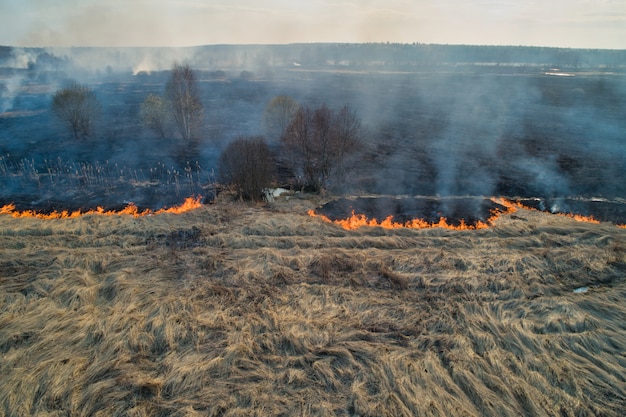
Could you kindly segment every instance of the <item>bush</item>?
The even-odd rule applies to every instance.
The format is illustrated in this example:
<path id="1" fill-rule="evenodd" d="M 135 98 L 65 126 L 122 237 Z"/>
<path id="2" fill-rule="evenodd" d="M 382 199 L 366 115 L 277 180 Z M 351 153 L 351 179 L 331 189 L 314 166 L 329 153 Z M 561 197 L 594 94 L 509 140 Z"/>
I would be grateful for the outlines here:
<path id="1" fill-rule="evenodd" d="M 220 156 L 219 163 L 219 171 L 222 182 L 229 184 L 236 188 L 237 196 L 242 199 L 259 201 L 263 199 L 263 189 L 267 188 L 272 184 L 274 167 L 269 147 L 262 137 L 241 137 L 236 139 L 227 146 Z"/>
<path id="2" fill-rule="evenodd" d="M 68 127 L 75 139 L 83 139 L 93 135 L 93 123 L 100 113 L 100 105 L 93 91 L 86 86 L 72 80 L 66 87 L 59 90 L 53 95 L 51 107 L 52 111 L 62 122 L 66 123 Z"/>

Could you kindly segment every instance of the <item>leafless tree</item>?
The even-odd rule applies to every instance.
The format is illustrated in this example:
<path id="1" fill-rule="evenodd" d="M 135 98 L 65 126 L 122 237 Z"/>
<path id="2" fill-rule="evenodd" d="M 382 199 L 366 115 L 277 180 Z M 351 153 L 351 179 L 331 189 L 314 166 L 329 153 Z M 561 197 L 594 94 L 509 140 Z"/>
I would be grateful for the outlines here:
<path id="1" fill-rule="evenodd" d="M 303 186 L 318 191 L 327 187 L 332 176 L 343 170 L 343 163 L 347 157 L 360 148 L 360 121 L 353 110 L 347 105 L 338 111 L 334 111 L 323 105 L 315 110 L 305 107 L 300 108 L 287 128 L 281 138 L 289 162 L 297 177 L 297 181 Z"/>
<path id="2" fill-rule="evenodd" d="M 188 64 L 179 64 L 175 63 L 172 72 L 172 73 L 166 85 L 165 92 L 165 98 L 169 107 L 175 125 L 183 139 L 188 140 L 195 138 L 202 123 L 203 107 L 200 98 L 199 90 L 195 74 Z"/>
<path id="3" fill-rule="evenodd" d="M 65 87 L 57 91 L 53 97 L 51 107 L 52 112 L 62 121 L 66 124 L 76 139 L 85 139 L 93 134 L 93 126 L 95 119 L 99 116 L 101 108 L 94 92 L 85 85 L 73 81 Z"/>
<path id="4" fill-rule="evenodd" d="M 243 199 L 256 200 L 261 200 L 263 197 L 263 189 L 269 187 L 273 179 L 274 167 L 270 150 L 263 137 L 241 137 L 236 139 L 227 146 L 220 156 L 219 163 L 219 169 L 221 180 L 225 183 L 235 186 L 239 197 Z"/>
<path id="5" fill-rule="evenodd" d="M 273 98 L 267 105 L 264 112 L 262 124 L 263 130 L 270 141 L 278 140 L 289 125 L 293 119 L 299 108 L 298 103 L 288 96 L 282 95 Z"/>

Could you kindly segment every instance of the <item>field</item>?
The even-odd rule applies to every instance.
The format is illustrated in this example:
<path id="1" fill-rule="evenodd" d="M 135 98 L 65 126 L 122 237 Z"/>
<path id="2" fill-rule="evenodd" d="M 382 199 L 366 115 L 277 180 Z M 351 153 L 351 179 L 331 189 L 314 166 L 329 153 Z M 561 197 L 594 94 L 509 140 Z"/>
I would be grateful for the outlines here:
<path id="1" fill-rule="evenodd" d="M 549 199 L 602 198 L 623 206 L 626 193 L 626 151 L 622 134 L 626 129 L 626 79 L 621 71 L 562 70 L 538 67 L 447 66 L 399 70 L 286 67 L 254 72 L 251 78 L 240 78 L 238 70 L 230 69 L 223 78 L 215 78 L 209 70 L 197 72 L 204 111 L 204 127 L 196 141 L 187 142 L 172 136 L 163 138 L 141 125 L 140 105 L 149 94 L 162 94 L 169 73 L 158 71 L 148 74 L 117 73 L 86 78 L 102 105 L 102 114 L 95 125 L 94 136 L 81 142 L 74 139 L 50 111 L 51 95 L 64 81 L 23 70 L 12 77 L 24 77 L 7 111 L 0 114 L 0 206 L 13 202 L 19 209 L 54 210 L 103 207 L 118 208 L 129 202 L 151 209 L 177 204 L 192 194 L 210 195 L 212 183 L 219 181 L 218 155 L 237 136 L 247 137 L 265 134 L 262 124 L 265 107 L 275 95 L 288 95 L 300 104 L 314 108 L 323 104 L 335 109 L 347 104 L 353 107 L 362 125 L 362 147 L 345 162 L 350 175 L 332 179 L 328 185 L 331 193 L 442 196 L 502 196 Z M 562 201 L 545 208 L 595 215 L 593 208 L 578 203 L 570 208 Z M 274 151 L 281 155 L 277 138 L 267 138 Z M 288 179 L 281 177 L 276 185 L 289 187 Z M 12 78 L 0 79 L 7 85 Z"/>
<path id="2" fill-rule="evenodd" d="M 0 216 L 2 259 L 0 263 L 0 415 L 204 416 L 283 415 L 312 416 L 541 416 L 620 416 L 626 407 L 626 304 L 626 230 L 605 223 L 593 224 L 536 211 L 523 210 L 501 217 L 493 228 L 474 231 L 422 230 L 366 228 L 348 231 L 304 214 L 321 201 L 295 198 L 268 205 L 244 205 L 223 200 L 180 215 L 166 214 L 145 217 L 88 215 L 74 219 L 49 220 Z"/>
<path id="3" fill-rule="evenodd" d="M 545 48 L 314 44 L 285 46 L 198 47 L 186 50 L 77 48 L 57 57 L 42 49 L 0 49 L 0 416 L 46 416 L 622 416 L 626 406 L 626 146 L 626 81 L 622 51 L 564 50 Z M 265 105 L 280 94 L 310 108 L 351 106 L 361 121 L 361 145 L 319 194 L 304 194 L 278 164 L 273 186 L 290 188 L 288 197 L 256 204 L 236 201 L 221 181 L 217 162 L 223 149 L 236 137 L 262 135 Z M 172 58 L 188 56 L 196 69 L 205 116 L 199 137 L 186 142 L 172 133 L 161 138 L 141 123 L 140 106 L 149 94 L 163 94 Z M 50 111 L 51 96 L 71 77 L 91 87 L 103 108 L 90 138 L 76 141 Z M 348 230 L 307 213 L 343 219 L 356 207 L 372 218 L 409 222 L 416 217 L 441 225 L 440 217 L 480 229 L 465 230 L 364 227 Z M 199 194 L 204 205 L 180 214 L 120 215 L 124 206 L 156 212 Z M 50 219 L 11 216 L 22 210 L 44 213 L 96 209 L 119 212 Z M 524 205 L 487 224 L 502 196 Z M 272 153 L 281 160 L 280 140 L 267 137 Z M 567 217 L 566 213 L 595 217 L 595 222 Z"/>

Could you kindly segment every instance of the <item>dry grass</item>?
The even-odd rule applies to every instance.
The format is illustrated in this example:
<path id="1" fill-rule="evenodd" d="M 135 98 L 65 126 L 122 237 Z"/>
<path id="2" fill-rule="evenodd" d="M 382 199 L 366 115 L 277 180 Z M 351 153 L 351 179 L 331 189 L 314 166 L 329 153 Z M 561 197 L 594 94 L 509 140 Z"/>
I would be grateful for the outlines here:
<path id="1" fill-rule="evenodd" d="M 0 416 L 44 415 L 49 416 L 266 416 L 270 415 L 321 416 L 621 416 L 626 406 L 626 231 L 609 225 L 582 224 L 566 218 L 525 211 L 501 219 L 495 228 L 473 232 L 364 229 L 348 232 L 304 215 L 307 207 L 278 206 L 271 209 L 222 203 L 182 215 L 163 215 L 139 218 L 86 216 L 78 219 L 49 220 L 0 218 Z M 580 286 L 589 286 L 587 293 L 573 293 Z"/>

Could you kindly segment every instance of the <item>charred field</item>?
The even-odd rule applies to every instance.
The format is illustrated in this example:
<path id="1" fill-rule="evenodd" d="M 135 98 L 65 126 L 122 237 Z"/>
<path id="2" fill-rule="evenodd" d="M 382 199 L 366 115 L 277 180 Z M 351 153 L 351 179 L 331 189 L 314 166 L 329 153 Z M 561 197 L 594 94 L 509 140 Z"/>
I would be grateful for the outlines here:
<path id="1" fill-rule="evenodd" d="M 205 110 L 201 136 L 192 141 L 156 136 L 139 121 L 140 105 L 148 94 L 162 93 L 170 61 L 152 70 L 110 66 L 75 69 L 53 60 L 56 70 L 42 70 L 44 63 L 0 70 L 0 205 L 45 213 L 91 209 L 120 210 L 133 202 L 140 211 L 176 206 L 189 196 L 203 196 L 204 205 L 184 213 L 135 216 L 90 214 L 58 219 L 0 217 L 0 416 L 123 416 L 334 416 L 621 416 L 626 406 L 626 229 L 614 226 L 626 224 L 625 67 L 561 68 L 552 64 L 483 65 L 451 62 L 432 64 L 318 64 L 311 49 L 272 65 L 258 65 L 260 53 L 252 48 L 246 56 L 202 55 L 194 60 Z M 363 122 L 363 147 L 346 162 L 345 173 L 329 183 L 329 194 L 291 193 L 272 202 L 242 203 L 222 194 L 216 169 L 219 154 L 234 137 L 261 134 L 264 106 L 276 95 L 287 95 L 308 106 L 351 104 Z M 103 105 L 93 138 L 74 140 L 50 113 L 50 97 L 68 76 L 89 84 Z M 323 214 L 339 221 L 353 212 L 382 220 L 388 215 L 401 222 L 419 218 L 434 223 L 446 216 L 453 224 L 487 222 L 486 227 L 466 230 L 359 227 L 351 231 L 307 213 Z M 558 214 L 593 216 L 594 223 Z M 517 207 L 507 212 L 502 195 Z M 278 176 L 276 186 L 290 187 Z"/>
<path id="2" fill-rule="evenodd" d="M 140 105 L 149 94 L 161 94 L 168 77 L 168 70 L 139 71 L 135 69 L 97 67 L 48 71 L 41 65 L 0 70 L 0 177 L 3 186 L 0 205 L 14 203 L 19 209 L 50 210 L 66 209 L 117 208 L 130 202 L 152 209 L 178 204 L 191 194 L 210 196 L 216 191 L 210 186 L 218 181 L 217 162 L 220 154 L 234 137 L 264 134 L 262 123 L 265 106 L 276 95 L 287 95 L 302 105 L 313 107 L 325 104 L 334 109 L 349 103 L 363 123 L 362 148 L 346 163 L 349 174 L 328 183 L 331 193 L 356 195 L 373 194 L 412 196 L 503 196 L 543 200 L 545 209 L 593 216 L 597 203 L 584 204 L 601 198 L 614 206 L 619 217 L 626 190 L 626 153 L 624 146 L 626 91 L 623 68 L 556 68 L 548 64 L 488 66 L 449 63 L 429 66 L 367 65 L 340 66 L 324 64 L 294 67 L 291 60 L 276 66 L 237 66 L 229 61 L 213 63 L 208 58 L 195 61 L 204 113 L 201 133 L 194 141 L 182 141 L 172 136 L 160 137 L 141 124 Z M 103 108 L 100 117 L 94 123 L 94 137 L 77 142 L 50 111 L 51 95 L 69 78 L 76 78 L 92 88 Z M 269 143 L 279 152 L 276 138 L 267 137 Z M 283 178 L 278 178 L 278 185 L 288 185 Z"/>

